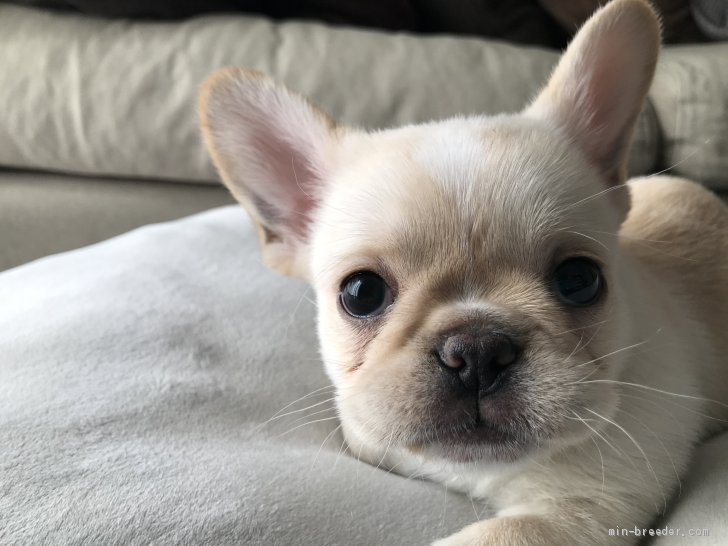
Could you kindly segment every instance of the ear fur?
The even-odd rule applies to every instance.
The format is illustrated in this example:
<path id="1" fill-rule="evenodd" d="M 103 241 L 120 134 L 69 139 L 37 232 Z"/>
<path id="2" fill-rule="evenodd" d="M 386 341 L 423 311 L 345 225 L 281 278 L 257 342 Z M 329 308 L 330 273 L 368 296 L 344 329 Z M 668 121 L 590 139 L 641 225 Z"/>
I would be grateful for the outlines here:
<path id="1" fill-rule="evenodd" d="M 274 83 L 260 72 L 228 67 L 212 75 L 202 87 L 199 99 L 199 113 L 205 143 L 222 180 L 239 202 L 247 209 L 257 228 L 264 262 L 270 267 L 288 275 L 307 278 L 307 246 L 311 219 L 328 177 L 333 169 L 333 152 L 339 133 L 333 120 L 302 97 Z"/>
<path id="2" fill-rule="evenodd" d="M 525 111 L 527 115 L 547 118 L 562 128 L 603 176 L 606 183 L 612 186 L 619 186 L 625 181 L 627 156 L 634 127 L 653 77 L 660 46 L 660 30 L 657 15 L 645 0 L 613 0 L 594 14 L 579 31 L 557 65 L 547 85 Z M 627 190 L 612 192 L 616 200 L 628 208 Z"/>

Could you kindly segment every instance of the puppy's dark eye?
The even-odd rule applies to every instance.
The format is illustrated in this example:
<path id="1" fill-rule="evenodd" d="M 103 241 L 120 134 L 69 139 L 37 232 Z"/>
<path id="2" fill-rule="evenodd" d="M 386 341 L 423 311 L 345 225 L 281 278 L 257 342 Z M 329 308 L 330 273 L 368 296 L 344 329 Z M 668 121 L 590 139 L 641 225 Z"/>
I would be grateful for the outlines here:
<path id="1" fill-rule="evenodd" d="M 567 259 L 559 265 L 554 273 L 553 288 L 560 300 L 569 305 L 582 307 L 590 305 L 596 302 L 602 293 L 604 284 L 599 266 L 591 259 L 580 257 Z"/>
<path id="2" fill-rule="evenodd" d="M 342 285 L 340 297 L 343 308 L 350 315 L 357 318 L 364 318 L 377 316 L 383 313 L 393 300 L 391 290 L 382 277 L 372 272 L 364 271 L 352 275 L 346 279 Z"/>

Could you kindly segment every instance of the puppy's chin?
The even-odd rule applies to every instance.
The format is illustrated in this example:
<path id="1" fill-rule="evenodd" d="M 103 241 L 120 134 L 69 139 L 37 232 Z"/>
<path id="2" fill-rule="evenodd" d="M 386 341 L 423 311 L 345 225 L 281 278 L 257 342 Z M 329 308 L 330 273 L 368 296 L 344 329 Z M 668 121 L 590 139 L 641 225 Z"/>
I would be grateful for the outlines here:
<path id="1" fill-rule="evenodd" d="M 519 388 L 506 379 L 504 387 L 491 394 L 475 399 L 459 400 L 459 411 L 446 417 L 442 424 L 437 423 L 433 426 L 421 425 L 422 429 L 412 435 L 412 439 L 407 446 L 411 451 L 427 456 L 459 463 L 490 462 L 514 462 L 527 455 L 543 441 L 543 431 L 534 430 L 528 425 L 529 421 L 521 412 L 523 404 L 517 392 Z"/>
<path id="2" fill-rule="evenodd" d="M 436 439 L 422 439 L 406 446 L 409 451 L 415 454 L 426 458 L 441 459 L 457 463 L 510 463 L 515 462 L 528 455 L 534 447 L 533 443 L 524 437 L 520 437 L 508 430 L 486 423 L 480 423 L 467 427 L 454 427 L 448 430 L 438 431 L 435 435 Z"/>

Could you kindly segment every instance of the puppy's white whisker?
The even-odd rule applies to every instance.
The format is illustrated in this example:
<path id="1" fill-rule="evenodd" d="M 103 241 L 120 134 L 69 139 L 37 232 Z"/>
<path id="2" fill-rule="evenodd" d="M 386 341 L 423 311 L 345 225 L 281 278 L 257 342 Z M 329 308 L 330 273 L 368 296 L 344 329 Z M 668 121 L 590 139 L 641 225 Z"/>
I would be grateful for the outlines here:
<path id="1" fill-rule="evenodd" d="M 584 383 L 609 383 L 638 388 L 653 392 L 672 396 L 715 404 L 728 409 L 728 404 L 712 399 L 691 395 L 676 393 L 667 391 L 641 384 L 616 380 L 602 379 L 595 380 L 591 380 Z"/>
<path id="2" fill-rule="evenodd" d="M 640 444 L 636 440 L 623 426 L 612 420 L 588 408 L 583 408 L 587 411 L 611 424 L 625 434 L 638 450 L 644 459 L 647 467 L 653 476 L 662 496 L 665 509 L 667 505 L 667 498 L 659 478 L 647 454 Z M 656 506 L 656 510 L 660 509 Z"/>
<path id="3" fill-rule="evenodd" d="M 446 519 L 449 490 L 447 482 L 443 483 L 444 498 L 443 501 L 443 506 L 440 523 L 440 528 L 444 528 Z"/>
<path id="4" fill-rule="evenodd" d="M 334 416 L 332 417 L 328 417 L 302 423 L 276 436 L 278 438 L 285 436 L 305 426 L 308 426 L 317 423 L 338 419 L 338 416 Z"/>
<path id="5" fill-rule="evenodd" d="M 597 326 L 595 330 L 591 335 L 584 346 L 578 352 L 586 350 L 601 330 L 606 321 L 603 321 L 602 323 Z"/>
<path id="6" fill-rule="evenodd" d="M 682 491 L 682 486 L 680 476 L 671 453 L 669 451 L 660 437 L 649 427 L 645 423 L 629 412 L 628 412 L 621 408 L 618 408 L 618 411 L 631 418 L 634 420 L 644 428 L 655 438 L 662 448 L 669 460 L 673 469 L 678 485 L 679 490 Z M 667 509 L 666 503 L 663 509 Z"/>
<path id="7" fill-rule="evenodd" d="M 313 470 L 320 454 L 324 446 L 334 434 L 342 428 L 342 424 L 341 423 L 331 431 L 324 439 L 318 449 L 308 472 L 311 473 Z"/>
<path id="8" fill-rule="evenodd" d="M 423 463 L 421 461 L 420 463 L 416 469 L 405 478 L 410 479 L 417 477 L 421 477 L 422 476 L 421 472 L 423 467 Z"/>
<path id="9" fill-rule="evenodd" d="M 600 321 L 583 326 L 575 328 L 552 334 L 551 335 L 555 336 L 559 336 L 571 333 L 601 325 L 607 322 L 607 320 Z"/>
<path id="10" fill-rule="evenodd" d="M 375 470 L 378 470 L 385 459 L 387 455 L 392 444 L 393 438 L 394 438 L 395 430 L 393 430 L 390 434 L 386 449 L 384 451 L 378 463 L 375 468 Z"/>
<path id="11" fill-rule="evenodd" d="M 593 237 L 587 235 L 583 233 L 576 231 L 570 230 L 564 232 L 569 233 L 581 236 L 594 242 L 601 246 L 606 250 L 609 251 L 609 247 L 601 241 Z"/>
<path id="12" fill-rule="evenodd" d="M 690 159 L 695 155 L 701 151 L 701 147 L 696 147 L 692 152 L 688 154 L 683 158 L 672 165 L 658 172 L 651 174 L 647 176 L 648 178 L 660 175 L 665 173 L 669 171 L 682 164 Z M 712 140 L 708 138 L 703 141 L 702 145 L 708 145 Z"/>
<path id="13" fill-rule="evenodd" d="M 578 364 L 581 366 L 585 366 L 593 363 L 602 361 L 605 359 L 620 353 L 637 348 L 643 345 L 648 342 L 652 338 L 648 338 L 648 339 L 616 350 L 598 357 L 586 362 Z M 567 383 L 567 385 L 572 385 L 582 383 L 584 382 L 595 373 L 599 370 L 599 365 L 588 374 L 582 378 L 576 381 Z"/>
<path id="14" fill-rule="evenodd" d="M 575 417 L 583 424 L 594 434 L 603 441 L 621 457 L 628 458 L 626 454 L 622 450 L 618 449 L 615 445 L 608 441 L 603 434 L 590 425 L 588 423 L 589 419 L 586 419 L 580 416 L 573 410 L 571 410 Z"/>
<path id="15" fill-rule="evenodd" d="M 661 244 L 667 244 L 671 241 L 662 240 L 658 240 L 642 238 L 632 236 L 619 232 L 611 232 L 591 229 L 583 228 L 582 231 L 604 235 L 625 239 L 625 240 L 649 242 Z"/>
<path id="16" fill-rule="evenodd" d="M 334 468 L 335 469 L 338 463 L 340 457 L 343 453 L 347 447 L 346 437 L 344 436 L 341 443 L 339 450 L 337 454 L 332 468 Z M 343 422 L 342 425 L 343 427 Z"/>
<path id="17" fill-rule="evenodd" d="M 295 318 L 301 304 L 306 297 L 307 293 L 310 289 L 310 286 L 306 286 L 302 294 L 293 310 L 289 321 L 286 327 L 285 336 L 287 337 L 291 326 L 295 322 Z"/>
<path id="18" fill-rule="evenodd" d="M 646 248 L 661 255 L 680 260 L 693 263 L 697 262 L 696 259 L 671 253 L 659 248 L 656 248 L 643 242 L 639 241 L 635 241 L 640 247 Z"/>
<path id="19" fill-rule="evenodd" d="M 332 411 L 336 412 L 336 407 L 332 405 L 332 406 L 323 409 L 318 411 L 314 412 L 301 416 L 289 423 L 289 425 L 296 424 L 306 420 L 314 416 L 323 414 Z"/>
<path id="20" fill-rule="evenodd" d="M 266 425 L 276 420 L 278 420 L 287 416 L 292 415 L 303 412 L 318 406 L 334 401 L 336 397 L 334 396 L 319 402 L 315 403 L 304 408 L 289 411 L 282 414 L 278 414 L 268 419 L 268 420 L 262 424 Z"/>
<path id="21" fill-rule="evenodd" d="M 259 430 L 269 422 L 278 416 L 282 412 L 300 402 L 309 398 L 313 396 L 318 396 L 330 394 L 332 393 L 328 392 L 324 392 L 328 390 L 332 391 L 336 388 L 332 385 L 327 385 L 311 392 L 289 403 L 278 411 L 265 422 L 257 426 L 254 430 L 257 431 Z"/>
<path id="22" fill-rule="evenodd" d="M 399 462 L 385 469 L 384 468 L 385 474 L 390 474 L 394 473 L 395 469 L 402 465 L 402 461 L 399 461 Z"/>
<path id="23" fill-rule="evenodd" d="M 602 475 L 601 494 L 604 495 L 606 479 L 606 474 L 604 460 L 603 455 L 599 446 L 595 438 L 593 436 L 591 439 L 594 445 L 598 452 L 600 459 L 601 467 L 602 471 Z"/>
<path id="24" fill-rule="evenodd" d="M 614 191 L 618 190 L 627 186 L 627 183 L 611 186 L 595 194 L 589 196 L 576 202 L 571 204 L 568 208 L 569 210 L 583 204 L 605 195 Z"/>
<path id="25" fill-rule="evenodd" d="M 612 445 L 595 429 L 581 417 L 574 410 L 570 410 L 578 420 L 609 446 L 616 451 L 618 450 Z M 597 453 L 599 453 L 599 460 L 602 465 L 602 495 L 604 495 L 604 486 L 606 482 L 606 473 L 604 467 L 604 455 L 602 455 L 602 451 L 593 435 L 590 440 L 594 443 L 594 445 L 597 449 Z"/>
<path id="26" fill-rule="evenodd" d="M 474 500 L 472 496 L 473 495 L 468 495 L 468 500 L 469 498 L 476 519 L 474 520 L 478 521 L 481 519 L 481 515 L 476 508 Z"/>
<path id="27" fill-rule="evenodd" d="M 571 352 L 564 360 L 567 362 L 577 353 L 582 342 L 584 338 L 583 334 L 580 336 L 578 341 L 574 348 Z"/>
<path id="28" fill-rule="evenodd" d="M 376 414 L 371 415 L 360 427 L 365 430 L 374 422 L 376 418 Z M 362 461 L 361 457 L 364 446 L 364 442 L 360 442 L 360 446 L 356 458 L 357 462 L 361 463 Z M 360 469 L 360 465 L 357 465 L 356 474 L 356 479 L 357 485 L 359 481 Z"/>

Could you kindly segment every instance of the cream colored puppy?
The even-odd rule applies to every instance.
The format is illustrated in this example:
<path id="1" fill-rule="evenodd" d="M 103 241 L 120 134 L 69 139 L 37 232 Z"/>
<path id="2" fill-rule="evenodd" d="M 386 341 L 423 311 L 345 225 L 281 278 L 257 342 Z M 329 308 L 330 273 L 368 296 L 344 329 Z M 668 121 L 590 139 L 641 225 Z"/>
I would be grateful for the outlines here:
<path id="1" fill-rule="evenodd" d="M 625 162 L 633 127 L 653 75 L 659 48 L 659 24 L 649 5 L 638 0 L 616 0 L 595 14 L 575 37 L 542 93 L 521 114 L 462 118 L 371 133 L 341 127 L 311 104 L 255 72 L 229 68 L 212 77 L 203 89 L 200 109 L 206 142 L 225 183 L 250 213 L 258 228 L 264 260 L 273 269 L 308 280 L 317 292 L 321 349 L 327 370 L 337 390 L 338 410 L 351 452 L 407 475 L 415 473 L 490 502 L 496 516 L 469 526 L 438 544 L 572 544 L 634 542 L 635 536 L 609 537 L 608 529 L 646 527 L 664 510 L 689 462 L 694 443 L 727 419 L 728 367 L 728 210 L 715 196 L 692 182 L 662 177 L 625 181 Z"/>

